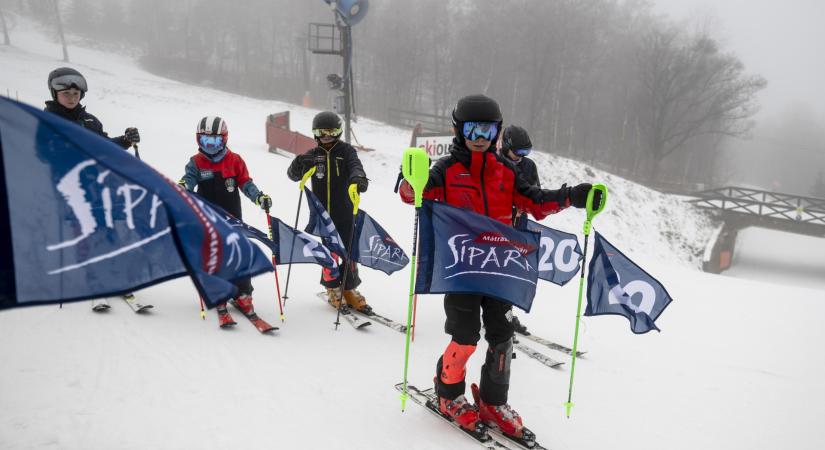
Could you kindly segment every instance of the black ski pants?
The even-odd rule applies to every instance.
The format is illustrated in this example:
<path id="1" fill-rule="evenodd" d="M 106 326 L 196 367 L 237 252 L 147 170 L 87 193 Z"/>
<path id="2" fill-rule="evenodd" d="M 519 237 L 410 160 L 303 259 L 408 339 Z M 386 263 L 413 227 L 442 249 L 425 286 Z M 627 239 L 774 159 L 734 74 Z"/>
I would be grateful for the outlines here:
<path id="1" fill-rule="evenodd" d="M 514 333 L 512 318 L 512 306 L 494 298 L 471 294 L 446 294 L 444 298 L 444 307 L 446 315 L 445 332 L 451 336 L 453 341 L 461 345 L 478 345 L 482 322 L 485 329 L 485 336 L 488 346 L 485 363 L 482 368 L 479 386 L 480 396 L 485 403 L 496 405 L 506 404 L 509 387 L 510 365 L 513 350 L 512 341 Z M 449 385 L 441 382 L 441 377 L 437 376 L 439 394 L 447 398 L 454 398 L 464 393 L 465 382 Z M 436 373 L 441 374 L 440 359 Z"/>

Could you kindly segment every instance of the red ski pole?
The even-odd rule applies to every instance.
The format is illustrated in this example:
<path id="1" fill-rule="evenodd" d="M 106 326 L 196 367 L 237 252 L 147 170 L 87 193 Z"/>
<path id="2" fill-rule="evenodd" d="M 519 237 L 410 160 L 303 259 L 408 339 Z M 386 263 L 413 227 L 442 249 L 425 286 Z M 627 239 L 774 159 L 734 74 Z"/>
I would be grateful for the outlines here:
<path id="1" fill-rule="evenodd" d="M 277 269 L 277 260 L 275 255 L 273 251 L 272 258 L 272 262 L 275 275 L 275 279 L 277 296 L 277 300 L 280 312 L 280 319 L 283 323 L 285 320 L 285 314 L 284 316 L 283 308 L 280 291 L 279 281 Z M 269 209 L 268 208 L 265 210 L 267 219 L 270 240 L 272 240 L 274 235 L 271 220 L 269 213 Z"/>

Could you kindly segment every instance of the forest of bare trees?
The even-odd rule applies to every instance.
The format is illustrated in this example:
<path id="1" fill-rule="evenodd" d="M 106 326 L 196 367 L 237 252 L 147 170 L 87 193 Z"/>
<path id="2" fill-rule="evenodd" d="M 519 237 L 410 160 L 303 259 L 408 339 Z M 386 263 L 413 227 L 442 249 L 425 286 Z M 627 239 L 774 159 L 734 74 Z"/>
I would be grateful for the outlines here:
<path id="1" fill-rule="evenodd" d="M 386 121 L 391 107 L 446 116 L 459 96 L 481 92 L 499 100 L 507 122 L 527 127 L 537 150 L 567 156 L 651 185 L 692 187 L 723 182 L 727 172 L 721 145 L 725 137 L 745 135 L 753 125 L 751 119 L 757 110 L 756 95 L 767 83 L 758 75 L 749 73 L 737 56 L 724 48 L 707 27 L 678 25 L 654 14 L 645 0 L 372 0 L 367 18 L 353 28 L 357 115 Z M 327 87 L 326 74 L 342 71 L 340 59 L 307 52 L 307 31 L 309 22 L 332 23 L 332 13 L 321 0 L 249 0 L 239 3 L 220 0 L 58 0 L 68 33 L 136 52 L 145 68 L 161 75 L 259 97 L 299 102 L 308 89 L 317 107 L 328 107 L 332 95 Z M 48 24 L 52 17 L 53 0 L 0 0 L 0 5 Z"/>

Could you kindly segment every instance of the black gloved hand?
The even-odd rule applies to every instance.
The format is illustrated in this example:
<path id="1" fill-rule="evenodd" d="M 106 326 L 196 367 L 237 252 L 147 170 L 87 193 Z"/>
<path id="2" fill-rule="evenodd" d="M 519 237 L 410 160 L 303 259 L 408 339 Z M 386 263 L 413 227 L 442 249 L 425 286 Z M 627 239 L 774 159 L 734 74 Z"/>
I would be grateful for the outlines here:
<path id="1" fill-rule="evenodd" d="M 260 206 L 263 210 L 268 211 L 271 207 L 272 205 L 272 201 L 270 197 L 262 192 L 260 192 L 256 200 L 256 204 Z"/>
<path id="2" fill-rule="evenodd" d="M 125 130 L 124 134 L 125 140 L 131 144 L 135 144 L 140 142 L 140 136 L 137 128 L 131 127 Z"/>
<path id="3" fill-rule="evenodd" d="M 358 192 L 361 193 L 366 192 L 368 187 L 368 180 L 364 177 L 357 176 L 352 178 L 350 183 L 352 184 L 356 184 L 357 186 Z"/>
<path id="4" fill-rule="evenodd" d="M 592 187 L 591 183 L 583 183 L 569 188 L 568 196 L 570 200 L 571 205 L 578 208 L 585 208 L 588 194 Z"/>

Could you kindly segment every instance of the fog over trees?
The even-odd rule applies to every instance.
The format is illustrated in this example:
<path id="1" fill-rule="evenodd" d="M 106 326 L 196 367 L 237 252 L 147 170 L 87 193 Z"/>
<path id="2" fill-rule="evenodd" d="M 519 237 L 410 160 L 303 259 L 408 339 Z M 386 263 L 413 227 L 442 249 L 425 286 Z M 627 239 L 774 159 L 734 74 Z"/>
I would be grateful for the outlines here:
<path id="1" fill-rule="evenodd" d="M 749 137 L 765 78 L 750 71 L 716 36 L 712 26 L 674 22 L 654 13 L 646 0 L 372 0 L 366 18 L 353 28 L 356 115 L 388 121 L 391 108 L 447 116 L 459 96 L 482 92 L 500 101 L 506 124 L 518 124 L 528 129 L 536 149 L 581 160 L 626 177 L 658 187 L 685 190 L 722 185 L 743 174 L 742 158 L 759 159 L 741 144 L 736 152 L 725 152 L 728 137 Z M 333 23 L 333 13 L 321 0 L 248 0 L 240 3 L 215 0 L 58 0 L 66 32 L 100 46 L 134 54 L 146 68 L 160 75 L 258 97 L 300 103 L 308 90 L 315 107 L 329 108 L 334 94 L 327 86 L 326 75 L 342 72 L 341 58 L 312 54 L 306 50 L 309 22 Z M 2 11 L 36 18 L 46 27 L 54 27 L 54 0 L 0 0 Z M 809 194 L 825 166 L 811 168 L 796 192 Z M 782 158 L 769 152 L 758 157 L 767 165 L 762 181 L 768 183 L 770 166 Z M 795 134 L 790 125 L 775 132 L 777 136 Z"/>

